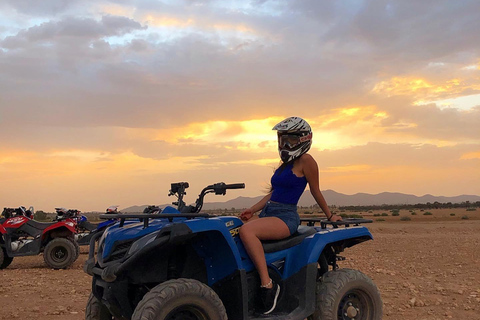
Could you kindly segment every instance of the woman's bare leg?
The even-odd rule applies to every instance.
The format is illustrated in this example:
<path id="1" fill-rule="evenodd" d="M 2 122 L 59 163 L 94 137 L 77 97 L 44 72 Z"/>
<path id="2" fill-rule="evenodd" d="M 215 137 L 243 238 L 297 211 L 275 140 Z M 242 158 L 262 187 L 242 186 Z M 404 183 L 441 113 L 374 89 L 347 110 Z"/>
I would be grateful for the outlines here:
<path id="1" fill-rule="evenodd" d="M 279 240 L 290 236 L 290 232 L 286 224 L 280 219 L 276 217 L 265 217 L 250 221 L 240 228 L 240 236 L 245 248 L 256 268 L 259 274 L 262 286 L 269 284 L 270 280 L 266 263 L 265 255 L 261 240 Z"/>

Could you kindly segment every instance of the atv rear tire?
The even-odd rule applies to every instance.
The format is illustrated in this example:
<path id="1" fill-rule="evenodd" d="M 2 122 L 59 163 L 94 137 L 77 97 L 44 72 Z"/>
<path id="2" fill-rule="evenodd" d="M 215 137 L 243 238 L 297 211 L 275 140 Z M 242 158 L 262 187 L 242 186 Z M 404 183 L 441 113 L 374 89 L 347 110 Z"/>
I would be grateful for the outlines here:
<path id="1" fill-rule="evenodd" d="M 359 320 L 382 320 L 382 303 L 379 291 L 374 283 L 369 277 L 357 270 L 347 269 L 340 269 L 325 273 L 321 279 L 317 284 L 316 295 L 316 309 L 314 314 L 307 319 L 310 320 L 335 320 L 339 319 L 346 320 L 352 319 Z"/>
<path id="2" fill-rule="evenodd" d="M 145 295 L 136 308 L 131 320 L 153 320 L 157 319 L 170 320 L 178 319 L 187 320 L 227 320 L 226 310 L 222 302 L 216 293 L 208 286 L 196 280 L 190 279 L 177 279 L 167 281 L 158 285 Z"/>
<path id="3" fill-rule="evenodd" d="M 54 269 L 63 269 L 67 268 L 73 264 L 77 258 L 76 249 L 73 243 L 69 239 L 65 238 L 55 238 L 48 243 L 45 247 L 43 254 L 45 263 L 50 267 Z"/>
<path id="4" fill-rule="evenodd" d="M 113 317 L 108 310 L 108 308 L 99 301 L 93 294 L 94 293 L 90 293 L 85 312 L 85 320 L 110 320 L 114 319 Z"/>
<path id="5" fill-rule="evenodd" d="M 4 269 L 8 267 L 11 263 L 13 261 L 13 257 L 11 257 L 7 256 L 6 251 L 4 247 L 1 247 L 0 250 L 0 269 Z"/>

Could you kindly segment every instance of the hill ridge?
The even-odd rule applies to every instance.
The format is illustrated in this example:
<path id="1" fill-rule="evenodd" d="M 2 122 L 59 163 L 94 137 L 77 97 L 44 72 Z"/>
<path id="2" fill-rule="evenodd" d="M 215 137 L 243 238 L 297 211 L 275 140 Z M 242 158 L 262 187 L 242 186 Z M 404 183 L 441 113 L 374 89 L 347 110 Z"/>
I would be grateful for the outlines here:
<path id="1" fill-rule="evenodd" d="M 468 201 L 473 202 L 480 201 L 480 196 L 474 195 L 462 195 L 447 197 L 449 196 L 434 196 L 430 194 L 419 196 L 397 192 L 382 192 L 377 194 L 363 193 L 356 193 L 351 195 L 340 193 L 329 189 L 322 192 L 327 202 L 330 206 L 354 206 L 377 205 L 397 205 L 441 202 L 439 203 L 460 203 Z M 229 209 L 234 208 L 238 209 L 250 207 L 264 197 L 264 194 L 257 197 L 250 197 L 240 196 L 233 199 L 221 202 L 219 201 L 214 202 L 210 201 L 204 204 L 203 209 L 207 210 L 218 209 Z M 308 207 L 315 204 L 315 200 L 308 190 L 303 193 L 298 204 L 299 206 Z M 142 212 L 147 205 L 136 205 L 120 210 L 123 212 Z M 172 204 L 162 204 L 161 207 Z M 209 199 L 216 199 L 212 197 Z"/>

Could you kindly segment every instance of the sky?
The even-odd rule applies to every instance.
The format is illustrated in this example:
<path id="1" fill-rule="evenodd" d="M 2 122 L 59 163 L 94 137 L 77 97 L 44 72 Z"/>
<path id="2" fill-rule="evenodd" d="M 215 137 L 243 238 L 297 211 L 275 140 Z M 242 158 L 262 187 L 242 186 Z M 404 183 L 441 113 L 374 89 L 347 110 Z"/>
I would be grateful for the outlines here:
<path id="1" fill-rule="evenodd" d="M 316 160 L 320 171 L 320 187 L 347 194 L 397 192 L 419 195 L 455 196 L 461 194 L 480 195 L 480 13 L 480 2 L 475 0 L 329 1 L 303 0 L 296 1 L 90 0 L 5 0 L 0 2 L 0 207 L 34 206 L 36 210 L 53 211 L 55 207 L 75 208 L 84 211 L 103 211 L 111 205 L 127 206 L 170 203 L 175 200 L 167 195 L 172 182 L 189 181 L 186 200 L 192 203 L 204 186 L 218 182 L 247 184 L 245 190 L 229 190 L 225 196 L 208 196 L 207 201 L 224 201 L 241 196 L 253 197 L 265 194 L 272 174 L 279 161 L 274 125 L 287 117 L 298 116 L 308 121 L 313 131 L 313 143 L 310 153 Z"/>

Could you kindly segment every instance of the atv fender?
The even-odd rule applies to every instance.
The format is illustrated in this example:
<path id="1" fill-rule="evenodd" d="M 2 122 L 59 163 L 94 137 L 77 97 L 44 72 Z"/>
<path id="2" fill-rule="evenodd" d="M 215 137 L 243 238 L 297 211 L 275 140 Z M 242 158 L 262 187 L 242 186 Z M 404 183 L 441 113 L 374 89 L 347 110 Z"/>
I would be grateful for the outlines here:
<path id="1" fill-rule="evenodd" d="M 316 263 L 324 250 L 327 246 L 331 245 L 340 247 L 342 252 L 346 248 L 350 247 L 365 241 L 372 240 L 373 237 L 368 229 L 362 226 L 355 226 L 357 227 L 342 228 L 326 229 L 316 228 L 318 232 L 306 238 L 304 242 L 302 242 L 300 249 L 295 251 L 295 256 L 289 261 L 293 264 L 289 267 L 291 274 L 295 273 L 307 264 Z"/>
<path id="2" fill-rule="evenodd" d="M 75 224 L 72 222 L 67 221 L 59 224 L 55 224 L 45 229 L 42 235 L 42 241 L 49 239 L 47 238 L 68 237 L 73 236 L 76 232 L 75 228 Z"/>

